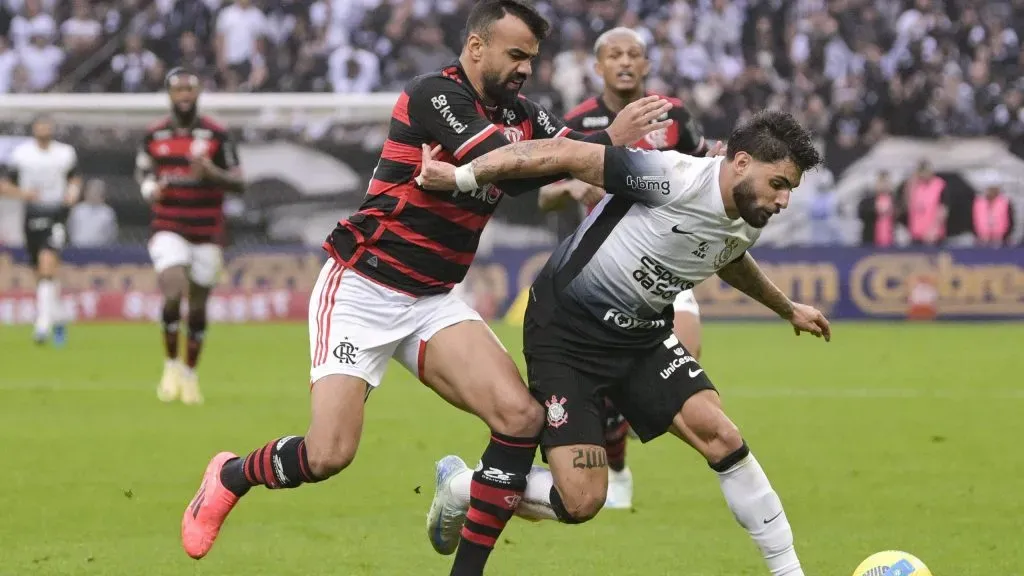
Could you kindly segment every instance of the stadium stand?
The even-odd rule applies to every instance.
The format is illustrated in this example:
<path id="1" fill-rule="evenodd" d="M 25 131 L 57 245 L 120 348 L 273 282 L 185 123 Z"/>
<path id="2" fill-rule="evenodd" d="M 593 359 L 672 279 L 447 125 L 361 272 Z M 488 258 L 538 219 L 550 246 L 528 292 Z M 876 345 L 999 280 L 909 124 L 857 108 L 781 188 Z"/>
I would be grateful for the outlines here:
<path id="1" fill-rule="evenodd" d="M 709 137 L 724 138 L 738 121 L 762 107 L 785 107 L 814 128 L 826 153 L 827 169 L 808 177 L 788 214 L 766 232 L 765 242 L 777 244 L 858 243 L 861 238 L 858 205 L 874 185 L 879 169 L 888 170 L 898 191 L 922 158 L 908 139 L 980 138 L 1005 158 L 999 184 L 1015 202 L 1020 216 L 1024 165 L 1024 59 L 1018 31 L 1024 30 L 1024 0 L 694 0 L 551 0 L 537 3 L 554 25 L 552 37 L 545 43 L 526 93 L 556 111 L 565 111 L 601 87 L 593 72 L 591 48 L 596 35 L 614 25 L 634 26 L 648 41 L 653 68 L 649 88 L 680 97 L 701 119 Z M 439 67 L 458 53 L 470 0 L 120 0 L 105 1 L 3 0 L 0 4 L 0 93 L 67 92 L 146 92 L 158 89 L 165 69 L 185 64 L 203 72 L 209 91 L 282 93 L 325 92 L 352 94 L 399 91 L 407 78 Z M 955 201 L 951 214 L 950 237 L 971 233 L 969 202 L 989 181 L 981 166 L 958 159 L 949 147 L 928 148 Z M 272 132 L 236 126 L 243 141 L 291 140 L 330 151 L 359 142 L 375 142 L 374 127 L 308 123 Z M 296 200 L 275 184 L 247 199 L 235 229 L 238 238 L 258 242 L 295 240 L 291 226 L 269 222 L 267 212 Z M 139 240 L 145 235 L 145 211 L 126 173 L 107 176 L 107 197 L 122 222 L 122 240 Z M 104 142 L 100 157 L 134 145 L 134 131 L 64 126 L 62 135 L 79 146 Z M 528 201 L 506 203 L 500 215 L 503 222 L 535 226 L 546 221 Z M 0 123 L 6 134 L 25 133 L 24 123 Z M 370 165 L 352 164 L 359 174 L 372 167 L 373 151 L 363 146 Z M 851 181 L 848 168 L 855 165 L 862 171 Z M 888 156 L 876 147 L 889 142 Z"/>

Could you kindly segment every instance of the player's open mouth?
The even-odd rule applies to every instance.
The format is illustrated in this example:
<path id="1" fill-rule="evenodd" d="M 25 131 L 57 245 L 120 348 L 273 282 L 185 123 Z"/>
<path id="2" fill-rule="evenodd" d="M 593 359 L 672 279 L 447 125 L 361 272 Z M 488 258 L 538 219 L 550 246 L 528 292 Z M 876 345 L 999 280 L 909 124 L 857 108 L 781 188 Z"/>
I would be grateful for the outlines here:
<path id="1" fill-rule="evenodd" d="M 617 74 L 616 78 L 620 80 L 631 80 L 635 79 L 634 73 L 624 71 Z"/>
<path id="2" fill-rule="evenodd" d="M 507 88 L 512 90 L 516 90 L 520 89 L 523 85 L 524 81 L 522 80 L 513 80 L 506 83 Z"/>

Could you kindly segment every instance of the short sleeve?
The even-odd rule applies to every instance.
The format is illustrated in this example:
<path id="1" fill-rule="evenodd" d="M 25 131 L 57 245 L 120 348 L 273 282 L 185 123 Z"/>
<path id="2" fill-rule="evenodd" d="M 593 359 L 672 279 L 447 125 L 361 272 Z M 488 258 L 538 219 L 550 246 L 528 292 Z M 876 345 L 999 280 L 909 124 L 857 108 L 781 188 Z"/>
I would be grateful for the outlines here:
<path id="1" fill-rule="evenodd" d="M 426 78 L 418 82 L 407 91 L 408 97 L 409 117 L 412 125 L 424 131 L 460 162 L 468 161 L 498 147 L 505 145 L 507 141 L 496 126 L 481 113 L 471 93 L 456 81 L 439 76 Z"/>
<path id="2" fill-rule="evenodd" d="M 235 141 L 227 133 L 220 136 L 220 144 L 217 151 L 212 160 L 215 166 L 225 170 L 232 170 L 239 167 L 239 160 L 237 148 Z"/>
<path id="3" fill-rule="evenodd" d="M 700 153 L 705 149 L 705 140 L 702 127 L 695 117 L 682 105 L 675 105 L 669 113 L 669 117 L 678 125 L 679 137 L 676 150 L 682 153 L 692 155 Z"/>
<path id="4" fill-rule="evenodd" d="M 626 197 L 633 201 L 653 206 L 662 206 L 672 201 L 679 191 L 673 189 L 672 174 L 680 156 L 679 152 L 620 147 L 606 147 L 604 159 L 604 188 L 608 193 Z"/>

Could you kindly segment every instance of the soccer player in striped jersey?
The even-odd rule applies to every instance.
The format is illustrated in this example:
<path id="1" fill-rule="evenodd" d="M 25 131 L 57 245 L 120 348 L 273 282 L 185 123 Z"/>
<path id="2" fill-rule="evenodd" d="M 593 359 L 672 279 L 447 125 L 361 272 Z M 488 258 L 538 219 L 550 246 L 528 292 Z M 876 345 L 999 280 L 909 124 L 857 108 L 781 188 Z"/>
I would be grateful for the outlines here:
<path id="1" fill-rule="evenodd" d="M 392 356 L 446 401 L 483 419 L 492 434 L 469 487 L 474 499 L 460 537 L 435 544 L 449 554 L 458 548 L 451 575 L 479 576 L 496 541 L 519 502 L 532 464 L 543 422 L 543 410 L 528 393 L 516 365 L 480 316 L 450 291 L 464 277 L 475 254 L 481 232 L 504 195 L 529 192 L 562 176 L 500 181 L 491 185 L 428 193 L 414 182 L 422 160 L 420 145 L 438 146 L 444 159 L 461 164 L 515 141 L 561 138 L 582 139 L 586 136 L 566 128 L 556 116 L 519 94 L 550 25 L 529 4 L 516 0 L 483 0 L 470 11 L 464 48 L 458 61 L 437 72 L 415 78 L 406 85 L 393 110 L 389 133 L 360 210 L 338 224 L 323 246 L 330 255 L 314 287 L 309 308 L 311 423 L 305 435 L 279 437 L 243 456 L 221 451 L 209 462 L 198 492 L 183 514 L 182 541 L 187 554 L 197 559 L 207 554 L 229 512 L 251 487 L 290 488 L 330 478 L 352 463 L 361 435 L 365 401 L 380 383 Z M 627 144 L 669 123 L 655 121 L 671 104 L 654 96 L 627 107 L 609 127 L 586 138 L 592 142 Z"/>
<path id="2" fill-rule="evenodd" d="M 200 80 L 197 74 L 181 68 L 174 68 L 166 75 L 165 83 L 171 103 L 171 114 L 150 127 L 136 156 L 136 174 L 143 196 L 153 205 L 152 232 L 148 247 L 164 300 L 162 319 L 165 354 L 164 371 L 156 392 L 160 401 L 169 402 L 179 399 L 186 404 L 197 404 L 203 402 L 196 370 L 207 327 L 206 308 L 207 299 L 220 274 L 223 260 L 221 243 L 225 238 L 224 193 L 244 190 L 236 147 L 225 128 L 208 117 L 200 114 L 197 103 L 200 92 Z M 186 350 L 184 363 L 179 358 L 179 329 L 182 301 L 187 298 L 188 305 Z"/>
<path id="3" fill-rule="evenodd" d="M 11 153 L 6 174 L 0 181 L 0 192 L 25 201 L 24 224 L 25 246 L 37 276 L 36 313 L 34 336 L 36 343 L 43 344 L 52 336 L 54 345 L 59 346 L 64 344 L 66 336 L 64 315 L 62 311 L 59 280 L 60 254 L 67 240 L 65 225 L 70 208 L 80 197 L 82 180 L 77 171 L 77 155 L 74 147 L 53 139 L 54 123 L 48 116 L 36 118 L 32 125 L 32 139 L 17 146 Z"/>
<path id="4" fill-rule="evenodd" d="M 586 99 L 564 117 L 567 126 L 585 133 L 606 127 L 626 105 L 650 94 L 643 83 L 650 69 L 645 40 L 631 28 L 619 27 L 607 31 L 599 36 L 594 45 L 595 70 L 603 78 L 604 86 L 601 95 Z M 703 136 L 700 124 L 678 98 L 668 98 L 673 105 L 667 115 L 674 122 L 666 128 L 649 133 L 632 145 L 640 149 L 673 150 L 693 156 L 713 155 L 719 151 L 718 145 L 712 146 Z M 633 485 L 632 472 L 626 464 L 627 437 L 629 426 L 622 414 L 609 401 L 606 416 L 606 433 L 609 479 L 606 509 L 628 509 L 632 507 Z M 547 211 L 560 209 L 568 199 L 582 203 L 588 212 L 604 197 L 604 190 L 575 179 L 568 179 L 540 188 L 539 207 Z M 699 307 L 692 290 L 682 290 L 674 301 L 674 332 L 687 350 L 699 361 L 701 350 L 701 328 Z"/>

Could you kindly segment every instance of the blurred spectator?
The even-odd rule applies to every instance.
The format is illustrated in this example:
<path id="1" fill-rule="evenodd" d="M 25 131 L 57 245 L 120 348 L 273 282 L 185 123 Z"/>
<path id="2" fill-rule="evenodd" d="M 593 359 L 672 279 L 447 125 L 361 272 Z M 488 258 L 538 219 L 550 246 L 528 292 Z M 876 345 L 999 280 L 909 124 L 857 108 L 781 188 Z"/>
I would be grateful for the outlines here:
<path id="1" fill-rule="evenodd" d="M 60 68 L 65 58 L 64 52 L 59 48 L 49 43 L 48 37 L 41 32 L 37 33 L 33 32 L 30 42 L 19 50 L 20 62 L 24 68 L 27 75 L 29 88 L 35 92 L 42 92 L 48 90 L 58 80 Z"/>
<path id="2" fill-rule="evenodd" d="M 8 35 L 14 47 L 19 50 L 29 45 L 33 38 L 41 37 L 46 44 L 54 39 L 57 28 L 51 15 L 42 11 L 40 0 L 25 0 L 23 11 L 12 20 Z"/>
<path id="3" fill-rule="evenodd" d="M 888 247 L 894 246 L 896 235 L 896 229 L 900 214 L 899 204 L 894 192 L 893 184 L 888 171 L 881 171 L 878 175 L 874 187 L 873 194 L 868 196 L 861 200 L 858 206 L 858 216 L 863 225 L 862 230 L 861 241 L 865 246 Z"/>
<path id="4" fill-rule="evenodd" d="M 251 0 L 235 0 L 235 2 L 223 8 L 217 17 L 216 32 L 217 67 L 223 83 L 228 90 L 249 90 L 262 84 L 265 79 L 265 63 L 262 53 L 262 43 L 268 27 L 266 16 L 261 9 L 252 4 Z"/>
<path id="5" fill-rule="evenodd" d="M 77 247 L 97 247 L 106 246 L 116 243 L 118 236 L 118 226 L 116 216 L 112 207 L 105 203 L 105 185 L 100 179 L 92 179 L 86 185 L 83 197 L 84 201 L 75 205 L 70 212 L 68 220 L 68 228 L 71 244 Z"/>
<path id="6" fill-rule="evenodd" d="M 808 214 L 810 233 L 808 240 L 808 245 L 831 245 L 839 243 L 840 239 L 837 227 L 836 217 L 837 213 L 837 205 L 834 188 L 831 182 L 820 182 L 813 188 L 813 196 L 809 199 Z M 806 193 L 811 191 L 804 190 L 805 184 L 801 183 L 801 193 Z"/>
<path id="7" fill-rule="evenodd" d="M 440 69 L 451 62 L 455 57 L 455 53 L 443 44 L 444 36 L 442 31 L 437 23 L 430 21 L 416 27 L 412 33 L 410 43 L 402 49 L 397 59 L 408 67 L 408 73 L 404 75 L 407 79 Z"/>
<path id="8" fill-rule="evenodd" d="M 998 247 L 1007 245 L 1014 227 L 1013 208 L 1011 201 L 1001 190 L 997 182 L 988 182 L 984 193 L 976 195 L 973 205 L 973 229 L 979 245 Z"/>
<path id="9" fill-rule="evenodd" d="M 86 53 L 96 48 L 103 35 L 103 28 L 99 21 L 93 18 L 89 5 L 88 0 L 75 0 L 73 4 L 72 17 L 64 21 L 60 27 L 61 35 L 64 48 L 70 52 L 79 53 Z"/>
<path id="10" fill-rule="evenodd" d="M 12 91 L 12 86 L 14 79 L 14 74 L 19 62 L 17 54 L 9 45 L 5 37 L 0 36 L 0 94 L 8 93 Z"/>
<path id="11" fill-rule="evenodd" d="M 374 91 L 380 80 L 378 58 L 369 51 L 348 46 L 341 46 L 332 53 L 328 61 L 330 83 L 335 93 L 366 93 Z"/>
<path id="12" fill-rule="evenodd" d="M 949 200 L 945 180 L 933 173 L 931 165 L 927 160 L 922 160 L 916 171 L 907 182 L 905 186 L 905 196 L 908 207 L 908 225 L 912 242 L 916 244 L 935 245 L 940 243 L 945 239 Z"/>
<path id="13" fill-rule="evenodd" d="M 131 93 L 136 92 L 147 92 L 159 89 L 162 84 L 164 68 L 159 59 L 151 52 L 143 48 L 142 38 L 135 35 L 129 35 L 125 40 L 124 51 L 114 56 L 111 65 L 111 69 L 116 79 L 115 85 L 119 91 Z"/>

